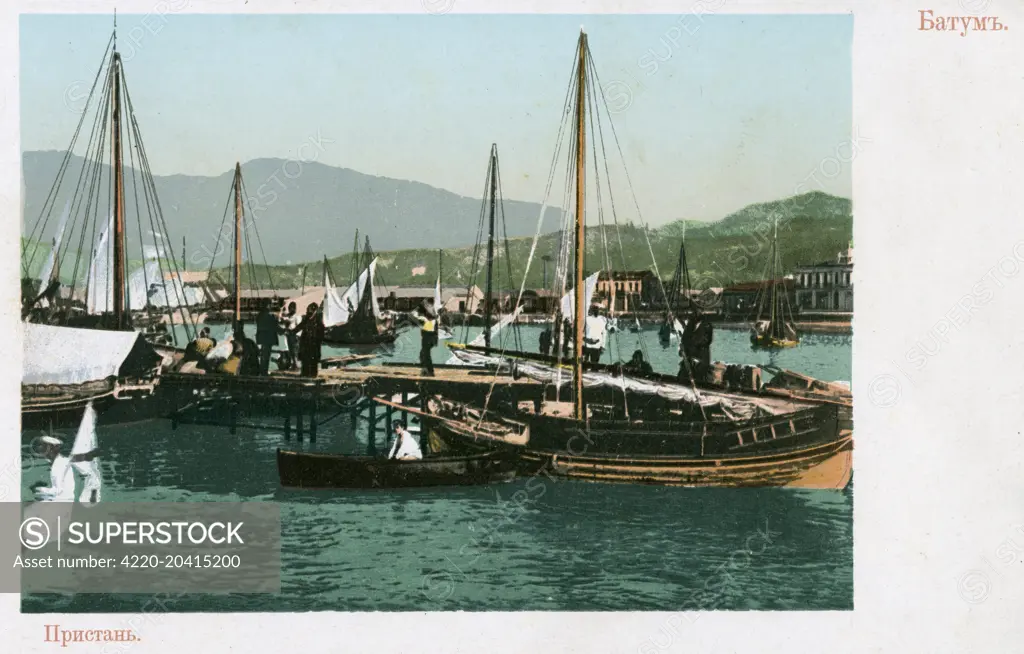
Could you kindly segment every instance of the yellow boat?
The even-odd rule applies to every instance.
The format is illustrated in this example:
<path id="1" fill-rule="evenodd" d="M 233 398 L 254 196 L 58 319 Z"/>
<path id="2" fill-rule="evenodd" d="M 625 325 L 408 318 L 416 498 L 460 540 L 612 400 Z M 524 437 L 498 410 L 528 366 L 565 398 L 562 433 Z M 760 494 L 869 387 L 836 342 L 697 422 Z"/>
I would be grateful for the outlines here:
<path id="1" fill-rule="evenodd" d="M 783 339 L 773 337 L 769 335 L 763 335 L 751 334 L 751 343 L 754 348 L 761 349 L 781 349 L 795 347 L 799 344 L 799 340 Z"/>

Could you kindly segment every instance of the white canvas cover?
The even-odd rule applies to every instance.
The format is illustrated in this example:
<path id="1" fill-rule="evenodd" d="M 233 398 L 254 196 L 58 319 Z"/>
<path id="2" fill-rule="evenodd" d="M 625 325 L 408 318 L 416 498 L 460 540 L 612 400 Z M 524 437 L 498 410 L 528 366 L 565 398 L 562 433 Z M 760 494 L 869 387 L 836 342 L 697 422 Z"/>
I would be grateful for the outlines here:
<path id="1" fill-rule="evenodd" d="M 23 327 L 23 384 L 77 384 L 105 379 L 116 375 L 141 335 L 136 332 L 113 331 L 38 324 L 24 322 Z"/>
<path id="2" fill-rule="evenodd" d="M 574 291 L 571 291 L 562 297 L 561 304 L 561 312 L 563 317 L 568 319 L 572 322 L 575 315 L 575 302 Z M 585 279 L 584 284 L 585 307 L 591 306 L 595 292 L 600 272 L 591 275 Z"/>
<path id="3" fill-rule="evenodd" d="M 640 394 L 655 395 L 671 400 L 697 404 L 705 408 L 717 408 L 730 417 L 736 419 L 746 419 L 775 412 L 767 405 L 744 398 L 729 397 L 707 391 L 698 392 L 691 387 L 678 384 L 670 384 L 601 372 L 590 371 L 583 374 L 584 388 L 608 387 Z M 546 384 L 561 386 L 571 383 L 572 374 L 555 367 L 536 362 L 519 360 L 515 362 L 517 371 L 523 375 Z M 494 365 L 507 368 L 512 362 L 504 357 L 463 350 L 453 350 L 454 358 L 470 365 Z"/>

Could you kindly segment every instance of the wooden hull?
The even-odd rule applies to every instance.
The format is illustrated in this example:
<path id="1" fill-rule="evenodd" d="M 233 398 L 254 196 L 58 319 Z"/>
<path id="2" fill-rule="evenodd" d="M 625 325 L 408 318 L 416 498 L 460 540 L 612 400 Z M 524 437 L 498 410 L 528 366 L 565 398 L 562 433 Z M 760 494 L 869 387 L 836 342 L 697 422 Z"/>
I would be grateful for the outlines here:
<path id="1" fill-rule="evenodd" d="M 572 456 L 566 453 L 527 451 L 521 455 L 523 472 L 529 474 L 545 473 L 565 478 L 599 482 L 630 483 L 694 487 L 789 487 L 828 490 L 842 490 L 849 484 L 852 471 L 852 432 L 833 442 L 798 448 L 788 451 L 759 455 L 724 456 L 715 458 L 695 457 Z"/>
<path id="2" fill-rule="evenodd" d="M 281 486 L 288 488 L 313 489 L 369 489 L 476 485 L 511 481 L 515 476 L 517 464 L 515 457 L 502 452 L 489 452 L 466 456 L 428 458 L 416 461 L 394 461 L 381 458 L 348 456 L 279 450 L 276 455 Z"/>
<path id="3" fill-rule="evenodd" d="M 393 343 L 397 338 L 397 331 L 393 329 L 387 329 L 380 331 L 353 330 L 347 329 L 343 326 L 326 328 L 323 341 L 324 344 L 339 346 L 357 346 L 362 345 L 373 346 Z"/>
<path id="4" fill-rule="evenodd" d="M 72 398 L 52 399 L 42 399 L 23 397 L 21 415 L 22 429 L 52 429 L 76 426 L 80 423 L 86 407 L 91 400 L 98 415 L 98 425 L 124 424 L 158 418 L 162 415 L 160 404 L 155 395 L 149 395 L 120 399 L 115 398 L 111 392 L 100 392 L 90 395 L 84 395 Z"/>
<path id="5" fill-rule="evenodd" d="M 591 420 L 585 429 L 571 418 L 546 415 L 517 416 L 529 424 L 528 443 L 511 449 L 520 453 L 520 474 L 543 474 L 593 481 L 703 487 L 794 487 L 842 490 L 849 483 L 853 429 L 844 429 L 843 406 L 821 405 L 784 414 L 733 422 L 698 422 Z M 469 445 L 473 444 L 456 430 L 446 429 L 443 438 Z"/>

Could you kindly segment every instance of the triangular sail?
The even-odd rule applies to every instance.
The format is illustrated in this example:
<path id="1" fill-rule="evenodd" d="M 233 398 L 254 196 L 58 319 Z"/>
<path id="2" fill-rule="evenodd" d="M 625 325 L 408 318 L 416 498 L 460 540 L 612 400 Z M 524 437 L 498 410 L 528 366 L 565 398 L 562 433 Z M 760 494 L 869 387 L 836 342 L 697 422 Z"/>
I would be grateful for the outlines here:
<path id="1" fill-rule="evenodd" d="M 592 304 L 597 285 L 600 272 L 597 272 L 586 278 L 584 282 L 584 288 L 585 306 L 588 307 Z M 561 313 L 563 317 L 568 319 L 572 322 L 575 311 L 575 304 L 574 291 L 570 291 L 562 297 L 561 304 Z"/>
<path id="2" fill-rule="evenodd" d="M 40 291 L 44 290 L 50 283 L 54 277 L 59 277 L 59 272 L 57 269 L 57 258 L 69 216 L 70 201 L 65 206 L 61 216 L 55 236 L 52 242 L 52 247 L 49 255 L 43 266 L 39 279 L 40 283 Z M 46 302 L 44 298 L 44 307 Z"/>
<path id="3" fill-rule="evenodd" d="M 97 415 L 91 401 L 86 408 L 72 447 L 71 455 L 81 455 L 96 451 L 98 447 L 98 442 L 96 429 Z M 93 457 L 89 460 L 71 463 L 75 470 L 83 477 L 84 482 L 80 501 L 86 503 L 99 502 L 102 483 L 98 458 Z"/>
<path id="4" fill-rule="evenodd" d="M 323 318 L 325 327 L 329 327 L 343 324 L 349 321 L 350 315 L 349 310 L 343 299 L 331 282 L 329 274 L 325 280 L 325 294 L 323 304 Z"/>
<path id="5" fill-rule="evenodd" d="M 109 236 L 113 228 L 113 214 L 111 214 L 105 227 L 96 244 L 87 282 L 87 312 L 96 315 L 112 311 L 113 307 L 112 253 Z"/>

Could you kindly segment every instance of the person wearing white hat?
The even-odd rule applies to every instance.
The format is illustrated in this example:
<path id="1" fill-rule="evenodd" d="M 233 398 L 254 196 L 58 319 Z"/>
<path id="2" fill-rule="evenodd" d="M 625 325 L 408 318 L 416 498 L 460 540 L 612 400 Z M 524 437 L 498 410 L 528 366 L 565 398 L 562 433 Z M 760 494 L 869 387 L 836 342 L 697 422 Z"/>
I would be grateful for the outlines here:
<path id="1" fill-rule="evenodd" d="M 70 464 L 89 461 L 95 458 L 96 451 L 80 454 L 75 454 L 70 457 L 66 457 L 60 453 L 62 441 L 54 436 L 43 436 L 38 440 L 43 446 L 43 455 L 51 461 L 50 478 L 50 486 L 43 486 L 42 482 L 32 487 L 40 501 L 52 501 L 75 502 L 75 483 Z"/>

